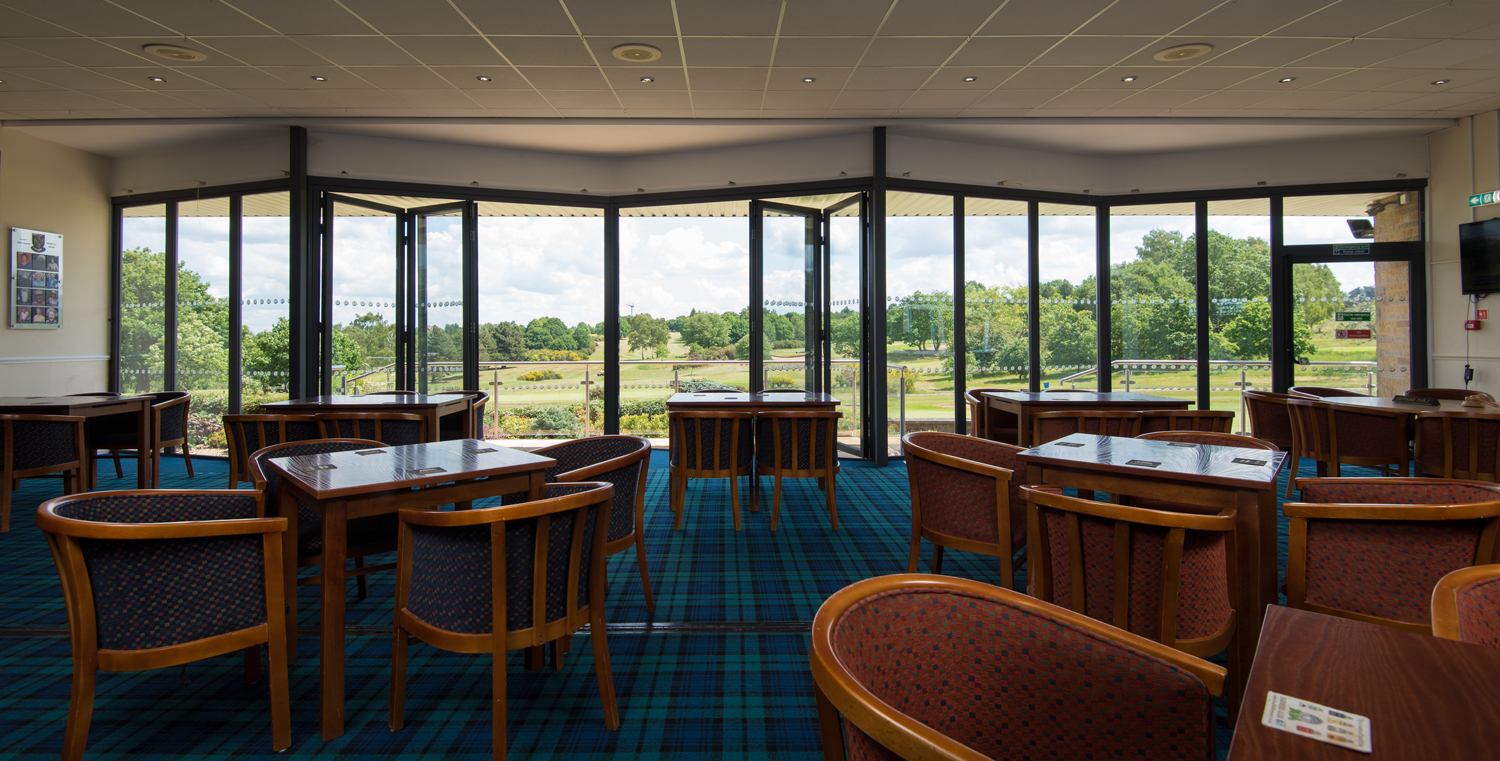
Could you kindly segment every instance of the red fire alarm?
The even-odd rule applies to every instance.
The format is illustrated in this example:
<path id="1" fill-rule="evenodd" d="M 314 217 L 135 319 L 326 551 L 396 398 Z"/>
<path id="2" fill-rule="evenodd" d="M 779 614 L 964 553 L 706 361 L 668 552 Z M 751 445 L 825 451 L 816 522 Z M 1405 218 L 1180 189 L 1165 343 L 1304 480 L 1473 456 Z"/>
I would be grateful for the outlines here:
<path id="1" fill-rule="evenodd" d="M 1480 326 L 1481 324 L 1479 320 L 1466 320 L 1464 324 L 1464 330 L 1476 331 L 1480 330 Z"/>

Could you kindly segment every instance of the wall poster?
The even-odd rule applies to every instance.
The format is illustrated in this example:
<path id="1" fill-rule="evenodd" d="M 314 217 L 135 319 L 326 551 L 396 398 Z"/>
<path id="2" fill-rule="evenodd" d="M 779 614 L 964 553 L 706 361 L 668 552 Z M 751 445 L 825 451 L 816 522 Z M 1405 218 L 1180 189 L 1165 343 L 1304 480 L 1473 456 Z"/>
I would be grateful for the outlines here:
<path id="1" fill-rule="evenodd" d="M 56 329 L 62 327 L 62 305 L 63 238 L 62 234 L 48 233 L 11 227 L 11 269 L 12 275 L 10 319 L 9 327 L 28 329 Z"/>

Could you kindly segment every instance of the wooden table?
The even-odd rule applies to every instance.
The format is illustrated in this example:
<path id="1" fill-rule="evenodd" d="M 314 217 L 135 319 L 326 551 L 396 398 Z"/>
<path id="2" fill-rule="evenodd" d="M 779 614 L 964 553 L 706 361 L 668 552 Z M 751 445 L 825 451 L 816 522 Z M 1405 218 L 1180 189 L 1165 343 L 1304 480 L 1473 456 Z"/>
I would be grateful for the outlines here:
<path id="1" fill-rule="evenodd" d="M 1418 413 L 1433 411 L 1458 412 L 1485 412 L 1495 409 L 1484 407 L 1464 407 L 1459 400 L 1439 400 L 1439 406 L 1403 403 L 1399 403 L 1388 397 L 1325 397 L 1314 400 L 1336 405 L 1366 409 L 1395 410 L 1409 413 L 1413 419 Z"/>
<path id="2" fill-rule="evenodd" d="M 675 393 L 666 402 L 667 411 L 694 410 L 721 410 L 755 412 L 771 410 L 803 410 L 834 409 L 840 404 L 838 399 L 825 393 L 763 391 L 751 393 L 744 392 L 732 393 Z"/>
<path id="3" fill-rule="evenodd" d="M 1228 758 L 1232 761 L 1248 761 L 1252 759 L 1353 761 L 1408 759 L 1415 761 L 1495 758 L 1500 749 L 1500 650 L 1274 605 L 1267 612 Z M 1372 754 L 1360 753 L 1264 726 L 1261 722 L 1269 690 L 1370 718 Z"/>
<path id="4" fill-rule="evenodd" d="M 440 435 L 439 418 L 454 414 L 463 414 L 463 438 L 472 438 L 475 434 L 472 417 L 469 413 L 472 400 L 469 395 L 455 394 L 426 395 L 413 393 L 398 395 L 324 395 L 262 404 L 262 410 L 268 414 L 309 414 L 339 412 L 375 412 L 420 414 L 428 418 L 427 426 L 429 439 L 436 442 Z"/>
<path id="5" fill-rule="evenodd" d="M 1252 663 L 1264 607 L 1278 602 L 1278 533 L 1277 476 L 1288 454 L 1277 451 L 1210 446 L 1175 446 L 1166 441 L 1073 434 L 1017 455 L 1027 463 L 1028 484 L 1067 487 L 1209 507 L 1216 510 L 1236 508 L 1235 542 L 1237 566 L 1237 589 L 1232 591 L 1239 620 L 1236 643 L 1240 668 L 1229 676 L 1237 690 L 1242 692 L 1248 664 Z M 1234 463 L 1237 458 L 1266 463 L 1262 466 Z M 1156 467 L 1129 465 L 1130 461 L 1158 462 Z"/>
<path id="6" fill-rule="evenodd" d="M 1188 401 L 1132 392 L 1097 392 L 1091 391 L 1029 392 L 986 392 L 982 394 L 989 409 L 1015 417 L 1019 440 L 1011 443 L 1026 447 L 1032 446 L 1032 417 L 1038 413 L 1063 410 L 1095 409 L 1146 410 L 1187 410 L 1192 403 Z M 1001 427 L 1010 427 L 1002 422 Z"/>
<path id="7" fill-rule="evenodd" d="M 151 443 L 150 409 L 155 397 L 141 395 L 132 396 L 0 397 L 0 414 L 21 414 L 78 416 L 85 417 L 85 478 L 80 481 L 80 490 L 97 487 L 97 456 L 91 440 L 105 419 L 116 416 L 135 415 L 137 460 L 137 489 L 149 489 Z"/>
<path id="8" fill-rule="evenodd" d="M 283 541 L 285 593 L 290 609 L 287 619 L 288 639 L 295 651 L 296 612 L 297 505 L 300 500 L 323 514 L 321 575 L 320 706 L 322 737 L 328 741 L 344 733 L 344 670 L 345 578 L 348 520 L 396 512 L 401 509 L 425 509 L 525 491 L 531 501 L 542 496 L 545 469 L 555 464 L 556 460 L 470 439 L 273 459 L 268 463 L 283 475 L 278 515 L 289 518 Z"/>

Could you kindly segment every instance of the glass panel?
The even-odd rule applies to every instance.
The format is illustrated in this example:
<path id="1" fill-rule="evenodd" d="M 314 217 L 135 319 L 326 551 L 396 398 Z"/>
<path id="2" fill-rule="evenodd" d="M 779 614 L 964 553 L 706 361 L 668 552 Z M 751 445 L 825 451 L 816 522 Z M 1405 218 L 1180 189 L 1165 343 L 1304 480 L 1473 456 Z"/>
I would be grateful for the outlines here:
<path id="1" fill-rule="evenodd" d="M 1327 264 L 1293 264 L 1293 308 L 1294 350 L 1299 363 L 1294 369 L 1293 385 L 1341 388 L 1368 394 L 1376 393 L 1377 356 L 1380 360 L 1381 376 L 1378 390 L 1383 396 L 1405 392 L 1409 368 L 1408 272 L 1406 263 L 1338 262 Z"/>
<path id="2" fill-rule="evenodd" d="M 749 388 L 749 201 L 622 209 L 620 224 L 621 271 L 620 432 L 666 439 L 665 401 L 676 387 L 685 390 L 710 387 Z M 692 343 L 702 347 L 702 353 L 691 353 Z"/>
<path id="3" fill-rule="evenodd" d="M 1248 432 L 1249 425 L 1239 393 L 1244 388 L 1270 390 L 1272 386 L 1270 362 L 1271 333 L 1269 219 L 1269 199 L 1228 200 L 1208 203 L 1209 247 L 1210 333 L 1210 409 L 1235 411 L 1237 431 Z"/>
<path id="4" fill-rule="evenodd" d="M 1097 329 L 1096 316 L 1096 225 L 1094 207 L 1054 204 L 1039 204 L 1040 285 L 1041 381 L 1043 388 L 1098 388 L 1095 374 Z"/>
<path id="5" fill-rule="evenodd" d="M 463 389 L 463 220 L 461 208 L 436 214 L 416 216 L 416 286 L 415 305 L 417 346 L 415 389 L 422 393 L 436 393 Z"/>
<path id="6" fill-rule="evenodd" d="M 1193 203 L 1113 207 L 1110 211 L 1112 390 L 1140 392 L 1197 403 L 1196 235 L 1196 217 Z"/>
<path id="7" fill-rule="evenodd" d="M 965 200 L 966 344 L 968 353 L 966 387 L 1026 390 L 1029 384 L 1028 259 L 1028 203 L 1017 201 L 969 198 Z M 973 431 L 974 421 L 970 420 L 968 430 Z"/>
<path id="8" fill-rule="evenodd" d="M 290 253 L 289 193 L 244 196 L 242 224 L 242 390 L 241 409 L 247 413 L 256 411 L 262 403 L 288 399 L 290 329 L 289 325 L 288 280 Z"/>
<path id="9" fill-rule="evenodd" d="M 193 392 L 188 431 L 189 446 L 194 453 L 226 455 L 228 446 L 223 433 L 222 416 L 228 409 L 229 349 L 229 198 L 219 198 L 179 203 L 178 240 L 176 362 L 176 389 Z"/>
<path id="10" fill-rule="evenodd" d="M 165 312 L 166 244 L 165 205 L 123 208 L 121 252 L 121 301 L 120 390 L 125 393 L 147 393 L 165 390 Z"/>
<path id="11" fill-rule="evenodd" d="M 763 387 L 768 390 L 797 388 L 808 391 L 820 390 L 815 360 L 817 275 L 815 271 L 818 216 L 796 216 L 768 209 L 763 216 L 763 228 L 765 239 L 762 287 L 764 296 L 763 325 L 767 347 L 764 366 Z"/>
<path id="12" fill-rule="evenodd" d="M 333 337 L 330 355 L 325 361 L 331 363 L 332 391 L 336 396 L 397 389 L 395 326 L 396 319 L 397 215 L 342 203 L 334 203 L 331 281 L 333 294 Z"/>
<path id="13" fill-rule="evenodd" d="M 482 203 L 478 233 L 480 382 L 492 395 L 487 426 L 492 438 L 577 436 L 602 433 L 604 296 L 603 221 L 600 210 Z"/>
<path id="14" fill-rule="evenodd" d="M 839 442 L 863 456 L 861 429 L 864 409 L 861 385 L 862 305 L 860 279 L 861 235 L 860 204 L 856 202 L 834 213 L 829 219 L 829 320 L 831 336 L 831 394 L 840 399 L 843 416 L 840 420 Z"/>
<path id="15" fill-rule="evenodd" d="M 1421 240 L 1421 199 L 1418 191 L 1395 193 L 1383 191 L 1374 193 L 1284 198 L 1283 212 L 1284 237 L 1286 245 L 1352 243 L 1364 241 L 1395 242 Z"/>
<path id="16" fill-rule="evenodd" d="M 888 436 L 892 454 L 899 455 L 901 431 L 920 425 L 922 429 L 952 431 L 955 418 L 953 353 L 950 345 L 953 332 L 953 250 L 952 197 L 891 192 L 887 193 L 887 302 L 886 313 L 888 377 Z"/>

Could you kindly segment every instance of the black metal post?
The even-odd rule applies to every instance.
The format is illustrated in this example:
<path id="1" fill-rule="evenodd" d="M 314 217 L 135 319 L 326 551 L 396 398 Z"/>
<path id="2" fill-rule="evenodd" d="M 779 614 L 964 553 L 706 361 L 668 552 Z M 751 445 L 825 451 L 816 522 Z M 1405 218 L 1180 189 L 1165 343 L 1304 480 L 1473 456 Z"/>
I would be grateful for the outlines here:
<path id="1" fill-rule="evenodd" d="M 1208 204 L 1207 200 L 1197 200 L 1195 204 L 1196 227 L 1195 231 L 1196 249 L 1196 265 L 1195 269 L 1197 333 L 1196 339 L 1197 353 L 1197 403 L 1200 410 L 1211 409 L 1210 388 L 1211 379 L 1210 322 L 1212 307 L 1210 296 L 1209 241 Z"/>
<path id="2" fill-rule="evenodd" d="M 620 282 L 619 209 L 616 205 L 604 209 L 604 325 L 603 338 L 605 346 L 604 423 L 606 435 L 619 433 L 620 401 L 620 313 Z"/>
<path id="3" fill-rule="evenodd" d="M 887 368 L 886 329 L 886 196 L 887 190 L 886 127 L 874 127 L 872 134 L 872 150 L 873 170 L 870 211 L 872 254 L 869 270 L 869 287 L 867 294 L 869 328 L 865 334 L 873 346 L 874 365 L 865 371 L 871 378 L 884 378 L 886 382 L 873 384 L 870 391 L 877 391 L 866 397 L 871 413 L 871 426 L 875 431 L 873 452 L 877 465 L 885 465 L 889 458 L 889 420 L 888 405 L 890 376 Z M 896 382 L 904 383 L 904 377 Z"/>
<path id="4" fill-rule="evenodd" d="M 163 382 L 162 389 L 167 391 L 176 390 L 177 344 L 178 321 L 177 308 L 177 276 L 179 263 L 178 252 L 178 242 L 179 226 L 178 222 L 179 202 L 172 201 L 165 204 L 165 274 L 163 336 L 164 349 Z"/>
<path id="5" fill-rule="evenodd" d="M 228 410 L 234 413 L 240 413 L 243 393 L 242 383 L 243 277 L 242 271 L 243 257 L 243 195 L 234 195 L 229 198 L 229 272 L 228 318 L 229 322 Z"/>
<path id="6" fill-rule="evenodd" d="M 1293 305 L 1292 300 L 1292 268 L 1286 261 L 1284 248 L 1283 197 L 1274 195 L 1270 200 L 1271 303 L 1272 313 L 1271 355 L 1273 387 L 1274 392 L 1283 393 L 1292 385 L 1295 360 L 1292 336 Z"/>
<path id="7" fill-rule="evenodd" d="M 1040 280 L 1039 201 L 1028 201 L 1028 297 L 1027 302 L 1028 338 L 1029 390 L 1033 392 L 1040 391 L 1041 354 L 1040 313 L 1039 295 L 1040 291 Z"/>
<path id="8" fill-rule="evenodd" d="M 967 433 L 967 404 L 965 399 L 967 363 L 966 316 L 965 201 L 964 196 L 955 194 L 953 198 L 953 334 L 950 338 L 950 348 L 954 353 L 954 416 L 955 430 L 960 436 Z"/>
<path id="9" fill-rule="evenodd" d="M 1095 208 L 1096 235 L 1096 389 L 1101 392 L 1112 391 L 1112 300 L 1111 283 L 1110 206 L 1098 204 Z"/>
<path id="10" fill-rule="evenodd" d="M 288 389 L 291 398 L 300 398 L 314 388 L 317 344 L 316 275 L 318 269 L 315 259 L 317 209 L 309 195 L 307 165 L 308 138 L 306 128 L 294 126 L 289 129 L 289 165 L 290 169 L 288 287 L 289 346 Z"/>

